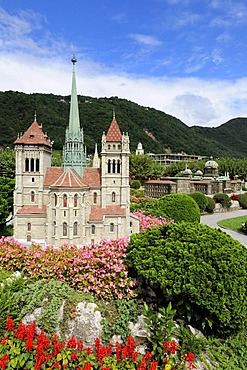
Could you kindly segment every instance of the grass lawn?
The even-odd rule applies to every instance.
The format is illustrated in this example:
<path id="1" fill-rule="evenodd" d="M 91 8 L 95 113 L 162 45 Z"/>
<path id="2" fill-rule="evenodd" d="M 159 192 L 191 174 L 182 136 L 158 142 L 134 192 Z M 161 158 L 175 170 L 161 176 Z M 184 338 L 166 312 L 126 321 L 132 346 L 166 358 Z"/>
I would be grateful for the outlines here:
<path id="1" fill-rule="evenodd" d="M 242 224 L 246 222 L 247 220 L 247 216 L 242 216 L 238 217 L 221 220 L 217 223 L 217 224 L 222 227 L 228 229 L 233 230 L 238 232 L 242 232 Z"/>

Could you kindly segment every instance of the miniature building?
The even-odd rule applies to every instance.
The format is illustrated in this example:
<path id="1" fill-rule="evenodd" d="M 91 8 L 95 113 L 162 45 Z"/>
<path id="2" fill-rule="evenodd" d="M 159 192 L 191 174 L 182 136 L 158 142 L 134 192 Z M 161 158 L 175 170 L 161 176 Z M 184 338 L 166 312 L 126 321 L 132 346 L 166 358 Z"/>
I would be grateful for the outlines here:
<path id="1" fill-rule="evenodd" d="M 193 177 L 191 170 L 187 168 L 183 172 L 183 176 L 173 177 L 169 177 L 163 178 L 159 180 L 152 180 L 146 181 L 145 186 L 145 195 L 149 197 L 158 198 L 162 197 L 164 195 L 174 193 L 181 193 L 188 194 L 192 192 L 198 191 L 203 193 L 206 195 L 212 195 L 219 192 L 226 192 L 226 193 L 239 191 L 241 188 L 241 180 L 230 180 L 228 176 L 219 176 L 218 167 L 218 163 L 212 160 L 205 162 L 204 174 L 201 170 L 196 171 L 195 175 Z"/>
<path id="2" fill-rule="evenodd" d="M 51 244 L 58 246 L 64 243 L 73 243 L 80 245 L 89 242 L 95 242 L 101 239 L 114 239 L 128 236 L 133 232 L 139 232 L 139 220 L 130 213 L 129 162 L 129 135 L 121 132 L 114 115 L 107 133 L 102 135 L 101 159 L 102 163 L 101 168 L 96 145 L 93 168 L 87 168 L 83 132 L 80 126 L 76 84 L 75 67 L 76 60 L 74 56 L 71 60 L 73 64 L 72 87 L 69 123 L 65 136 L 63 155 L 64 160 L 63 167 L 51 167 L 52 144 L 35 117 L 34 121 L 24 134 L 15 140 L 16 162 L 16 188 L 14 192 L 14 237 L 21 242 L 29 242 L 33 241 L 42 245 Z"/>

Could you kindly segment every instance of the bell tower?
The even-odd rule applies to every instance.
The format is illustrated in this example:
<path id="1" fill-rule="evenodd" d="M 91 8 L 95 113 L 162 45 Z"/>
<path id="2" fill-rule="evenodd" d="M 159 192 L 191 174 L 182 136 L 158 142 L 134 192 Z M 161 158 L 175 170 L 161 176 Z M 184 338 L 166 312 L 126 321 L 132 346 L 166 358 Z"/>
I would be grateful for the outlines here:
<path id="1" fill-rule="evenodd" d="M 129 175 L 129 156 L 130 152 L 129 145 L 129 138 L 128 134 L 122 134 L 119 127 L 114 114 L 113 119 L 108 130 L 107 134 L 103 133 L 102 138 L 102 150 L 101 154 L 102 160 L 102 206 L 103 208 L 110 205 L 118 205 L 125 208 L 129 211 L 130 198 Z"/>

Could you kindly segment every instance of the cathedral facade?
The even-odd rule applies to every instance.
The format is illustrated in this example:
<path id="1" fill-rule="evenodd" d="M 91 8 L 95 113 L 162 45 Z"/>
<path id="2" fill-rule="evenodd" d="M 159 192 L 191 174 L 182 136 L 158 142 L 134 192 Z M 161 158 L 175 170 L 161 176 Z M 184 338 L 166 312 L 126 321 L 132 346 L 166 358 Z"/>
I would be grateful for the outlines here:
<path id="1" fill-rule="evenodd" d="M 114 239 L 128 236 L 132 233 L 139 232 L 139 221 L 130 211 L 129 162 L 129 135 L 121 132 L 118 124 L 114 115 L 107 132 L 102 134 L 101 151 L 101 162 L 96 148 L 92 167 L 86 167 L 86 155 L 84 143 L 83 130 L 80 125 L 76 83 L 75 67 L 76 59 L 72 57 L 73 69 L 69 124 L 66 130 L 63 152 L 63 167 L 51 167 L 52 149 L 52 143 L 35 118 L 33 122 L 24 134 L 17 138 L 15 142 L 16 160 L 16 187 L 14 193 L 14 238 L 23 243 L 29 243 L 34 242 L 43 245 L 51 244 L 57 246 L 67 243 L 73 243 L 79 245 L 96 242 L 102 239 Z"/>

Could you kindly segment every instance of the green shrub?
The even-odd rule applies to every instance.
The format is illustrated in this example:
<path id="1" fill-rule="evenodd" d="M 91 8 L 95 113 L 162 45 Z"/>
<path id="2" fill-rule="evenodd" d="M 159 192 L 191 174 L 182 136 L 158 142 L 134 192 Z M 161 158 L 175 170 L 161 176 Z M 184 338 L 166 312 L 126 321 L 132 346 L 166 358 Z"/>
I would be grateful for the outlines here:
<path id="1" fill-rule="evenodd" d="M 247 209 L 247 196 L 244 194 L 239 194 L 238 197 L 239 204 L 243 209 Z"/>
<path id="2" fill-rule="evenodd" d="M 154 302 L 161 298 L 163 304 L 171 301 L 177 312 L 178 317 L 185 319 L 197 328 L 224 334 L 228 332 L 240 329 L 245 323 L 247 312 L 247 302 L 246 298 L 247 288 L 246 284 L 247 274 L 247 249 L 228 235 L 219 230 L 211 228 L 205 225 L 180 222 L 150 229 L 143 233 L 132 235 L 129 245 L 126 262 L 129 267 L 131 275 L 146 284 L 143 293 L 147 294 L 147 286 L 157 293 L 154 298 Z"/>
<path id="3" fill-rule="evenodd" d="M 217 202 L 215 203 L 220 203 L 223 207 L 224 208 L 228 208 L 226 209 L 230 208 L 231 204 L 231 200 L 229 196 L 227 194 L 223 193 L 216 193 L 213 198 Z"/>
<path id="4" fill-rule="evenodd" d="M 142 210 L 145 214 L 158 217 L 162 216 L 169 220 L 173 219 L 176 222 L 184 221 L 191 222 L 200 222 L 200 210 L 195 200 L 188 195 L 184 194 L 170 194 L 166 195 L 159 199 L 149 198 L 137 204 L 131 204 L 131 211 L 133 212 L 138 210 Z"/>
<path id="5" fill-rule="evenodd" d="M 200 222 L 200 210 L 198 205 L 194 199 L 188 195 L 184 194 L 169 194 L 171 195 L 166 195 L 162 197 L 159 201 L 159 207 L 162 211 L 161 215 L 169 219 L 173 219 L 175 222 L 179 222 L 183 221 L 196 223 Z"/>
<path id="6" fill-rule="evenodd" d="M 208 201 L 207 205 L 205 209 L 205 211 L 209 213 L 213 213 L 215 208 L 215 202 L 211 197 L 207 197 L 207 201 Z"/>
<path id="7" fill-rule="evenodd" d="M 139 189 L 141 185 L 141 182 L 138 180 L 131 180 L 130 183 L 130 187 L 133 189 Z"/>
<path id="8" fill-rule="evenodd" d="M 208 200 L 206 196 L 204 196 L 206 195 L 200 192 L 193 192 L 189 194 L 196 202 L 198 205 L 201 213 L 202 212 L 203 212 L 208 204 Z"/>

